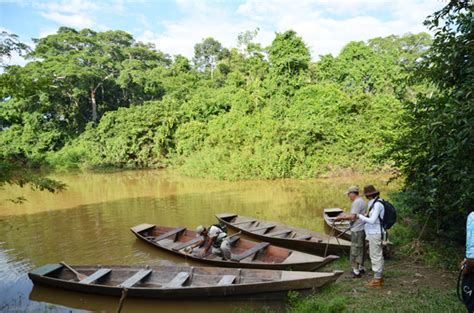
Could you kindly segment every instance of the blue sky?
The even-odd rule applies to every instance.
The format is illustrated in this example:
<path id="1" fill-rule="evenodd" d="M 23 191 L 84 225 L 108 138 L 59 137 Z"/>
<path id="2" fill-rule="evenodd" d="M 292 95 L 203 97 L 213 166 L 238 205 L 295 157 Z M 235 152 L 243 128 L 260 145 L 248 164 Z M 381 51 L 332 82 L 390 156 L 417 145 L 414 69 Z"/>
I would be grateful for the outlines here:
<path id="1" fill-rule="evenodd" d="M 31 43 L 31 38 L 39 38 L 53 33 L 61 26 L 69 26 L 77 29 L 90 28 L 99 31 L 120 29 L 131 33 L 136 40 L 155 43 L 157 49 L 172 55 L 179 54 L 192 57 L 194 44 L 209 36 L 219 40 L 225 47 L 235 47 L 238 33 L 259 28 L 259 34 L 256 40 L 264 45 L 270 44 L 274 37 L 275 33 L 293 29 L 302 37 L 311 50 L 314 60 L 320 55 L 328 53 L 337 54 L 344 45 L 353 40 L 365 40 L 375 37 L 393 34 L 402 35 L 409 32 L 416 33 L 427 30 L 422 24 L 426 16 L 443 7 L 447 1 L 439 0 L 315 0 L 241 0 L 237 1 L 223 0 L 194 1 L 188 0 L 148 0 L 118 1 L 89 0 L 55 1 L 0 0 L 0 29 L 17 34 L 23 42 Z M 20 59 L 14 57 L 10 63 L 21 63 Z"/>

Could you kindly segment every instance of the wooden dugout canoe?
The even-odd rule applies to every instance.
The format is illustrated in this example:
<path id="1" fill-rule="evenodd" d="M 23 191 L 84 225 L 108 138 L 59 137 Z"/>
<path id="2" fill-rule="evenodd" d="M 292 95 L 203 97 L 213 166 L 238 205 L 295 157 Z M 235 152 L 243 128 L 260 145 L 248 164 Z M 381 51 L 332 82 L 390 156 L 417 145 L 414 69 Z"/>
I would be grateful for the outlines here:
<path id="1" fill-rule="evenodd" d="M 293 290 L 316 289 L 334 281 L 344 272 L 338 271 L 331 273 L 263 270 L 247 269 L 236 269 L 209 267 L 194 267 L 175 265 L 139 266 L 118 266 L 114 265 L 101 267 L 89 265 L 79 266 L 72 266 L 73 270 L 87 277 L 81 279 L 72 271 L 61 264 L 48 264 L 33 270 L 28 273 L 29 278 L 36 284 L 69 290 L 101 295 L 121 296 L 123 291 L 127 288 L 127 297 L 166 299 L 178 299 L 212 297 L 252 296 L 258 294 L 268 294 Z"/>
<path id="2" fill-rule="evenodd" d="M 338 256 L 330 255 L 326 257 L 322 257 L 275 246 L 265 242 L 258 243 L 253 241 L 241 239 L 238 235 L 230 236 L 232 260 L 225 260 L 221 257 L 209 253 L 203 257 L 199 256 L 203 252 L 203 248 L 195 248 L 193 253 L 186 253 L 184 249 L 200 241 L 202 237 L 198 237 L 196 232 L 178 227 L 168 227 L 151 224 L 141 224 L 131 228 L 131 231 L 140 239 L 154 246 L 189 259 L 215 266 L 266 269 L 282 270 L 287 269 L 312 271 L 338 258 Z"/>
<path id="3" fill-rule="evenodd" d="M 334 222 L 335 217 L 344 212 L 341 208 L 326 208 L 323 213 L 324 219 L 326 224 L 330 229 L 333 234 L 339 238 L 351 241 L 350 221 L 342 221 Z"/>
<path id="4" fill-rule="evenodd" d="M 229 213 L 216 214 L 217 219 L 221 222 L 236 230 L 260 240 L 270 242 L 283 247 L 287 247 L 292 249 L 320 255 L 324 255 L 327 247 L 327 254 L 335 254 L 348 253 L 350 249 L 351 243 L 343 239 L 338 238 L 302 228 L 298 228 L 283 224 Z"/>

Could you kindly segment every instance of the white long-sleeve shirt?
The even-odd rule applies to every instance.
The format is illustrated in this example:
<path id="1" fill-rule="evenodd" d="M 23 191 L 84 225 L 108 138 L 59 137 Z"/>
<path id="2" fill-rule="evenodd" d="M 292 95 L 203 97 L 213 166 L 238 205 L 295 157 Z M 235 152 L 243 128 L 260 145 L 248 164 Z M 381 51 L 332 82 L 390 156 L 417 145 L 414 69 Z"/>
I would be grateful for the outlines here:
<path id="1" fill-rule="evenodd" d="M 358 218 L 365 222 L 364 228 L 366 235 L 381 234 L 382 228 L 380 222 L 379 215 L 383 220 L 384 214 L 384 208 L 383 204 L 377 201 L 372 208 L 369 213 L 369 218 L 361 214 L 358 215 Z M 369 210 L 375 200 L 374 198 L 367 203 Z"/>

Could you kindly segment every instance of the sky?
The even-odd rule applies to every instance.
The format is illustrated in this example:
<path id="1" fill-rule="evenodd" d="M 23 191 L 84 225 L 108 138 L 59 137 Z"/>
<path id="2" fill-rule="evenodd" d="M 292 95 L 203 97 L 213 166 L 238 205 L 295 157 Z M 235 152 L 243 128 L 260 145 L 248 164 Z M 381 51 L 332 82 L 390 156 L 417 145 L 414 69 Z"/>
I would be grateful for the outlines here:
<path id="1" fill-rule="evenodd" d="M 96 31 L 123 30 L 132 34 L 137 41 L 154 43 L 158 50 L 171 55 L 180 54 L 192 59 L 195 44 L 208 37 L 212 37 L 222 43 L 226 48 L 236 47 L 238 33 L 260 29 L 256 41 L 265 46 L 270 45 L 276 34 L 292 29 L 300 35 L 310 49 L 313 59 L 328 53 L 337 55 L 343 46 L 352 41 L 356 41 L 394 34 L 418 33 L 427 30 L 423 23 L 425 17 L 446 5 L 446 0 L 268 0 L 142 0 L 116 1 L 108 0 L 36 1 L 18 0 L 14 1 L 0 0 L 0 30 L 17 34 L 21 41 L 32 45 L 31 38 L 39 38 L 55 33 L 60 26 L 66 26 L 78 29 L 89 28 Z M 16 55 L 9 63 L 21 64 L 22 60 Z"/>

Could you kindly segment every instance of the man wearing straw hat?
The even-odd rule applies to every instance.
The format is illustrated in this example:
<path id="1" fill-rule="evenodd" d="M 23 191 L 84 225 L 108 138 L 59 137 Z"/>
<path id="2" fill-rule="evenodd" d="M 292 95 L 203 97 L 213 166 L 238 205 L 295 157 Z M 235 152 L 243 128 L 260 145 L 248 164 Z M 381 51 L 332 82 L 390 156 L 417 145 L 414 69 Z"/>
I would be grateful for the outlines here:
<path id="1" fill-rule="evenodd" d="M 352 278 L 360 278 L 361 274 L 365 273 L 364 261 L 365 253 L 365 239 L 364 222 L 361 220 L 356 220 L 350 222 L 351 239 L 350 260 L 352 268 Z M 347 191 L 346 194 L 352 202 L 350 213 L 351 218 L 355 214 L 365 214 L 366 210 L 366 204 L 362 197 L 359 196 L 359 188 L 356 186 L 350 186 Z M 344 215 L 335 218 L 337 220 L 342 220 L 344 219 Z"/>

